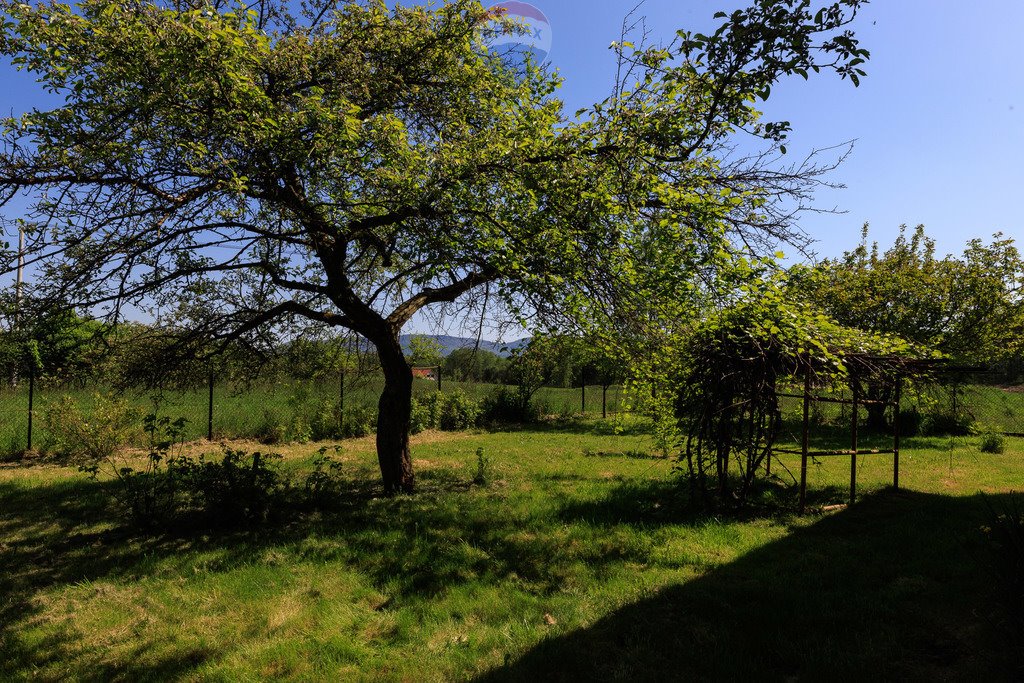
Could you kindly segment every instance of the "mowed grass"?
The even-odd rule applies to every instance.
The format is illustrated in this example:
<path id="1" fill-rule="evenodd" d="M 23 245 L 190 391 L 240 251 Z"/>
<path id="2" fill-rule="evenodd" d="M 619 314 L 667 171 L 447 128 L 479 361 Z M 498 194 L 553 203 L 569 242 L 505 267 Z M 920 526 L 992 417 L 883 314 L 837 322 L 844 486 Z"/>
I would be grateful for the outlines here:
<path id="1" fill-rule="evenodd" d="M 808 472 L 814 512 L 796 517 L 791 478 L 799 463 L 789 456 L 773 469 L 783 477 L 770 491 L 776 502 L 739 516 L 694 515 L 683 504 L 672 460 L 661 458 L 644 433 L 615 433 L 602 421 L 503 432 L 423 433 L 412 439 L 420 490 L 415 496 L 379 497 L 372 437 L 340 444 L 348 492 L 337 511 L 297 514 L 274 524 L 229 532 L 172 529 L 157 533 L 132 529 L 108 502 L 107 483 L 90 481 L 73 468 L 31 461 L 0 466 L 0 680 L 397 680 L 710 680 L 1011 679 L 1021 675 L 1015 630 L 983 540 L 987 501 L 998 506 L 1021 481 L 1024 441 L 1009 438 L 1003 455 L 980 454 L 974 438 L 905 440 L 900 492 L 887 491 L 892 456 L 863 456 L 859 463 L 860 500 L 850 509 L 824 512 L 822 508 L 845 500 L 849 458 L 823 459 Z M 301 472 L 317 445 L 280 447 L 288 467 Z M 473 485 L 478 447 L 493 463 L 488 486 Z"/>

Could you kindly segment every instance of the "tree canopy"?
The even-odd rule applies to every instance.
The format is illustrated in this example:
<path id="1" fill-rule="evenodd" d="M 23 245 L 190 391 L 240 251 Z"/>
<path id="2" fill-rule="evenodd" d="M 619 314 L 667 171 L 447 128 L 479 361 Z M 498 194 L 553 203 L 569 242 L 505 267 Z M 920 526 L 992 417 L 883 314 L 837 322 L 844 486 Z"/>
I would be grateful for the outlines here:
<path id="1" fill-rule="evenodd" d="M 148 311 L 170 329 L 193 336 L 267 345 L 273 325 L 302 321 L 350 329 L 374 343 L 385 375 L 376 440 L 384 484 L 388 491 L 411 490 L 414 481 L 408 443 L 412 375 L 397 338 L 405 322 L 426 306 L 499 300 L 520 316 L 536 315 L 540 321 L 615 321 L 640 317 L 651 302 L 695 299 L 739 250 L 800 237 L 792 218 L 830 165 L 779 163 L 789 124 L 762 121 L 755 106 L 781 77 L 831 70 L 857 84 L 866 54 L 848 28 L 863 0 L 840 0 L 814 8 L 809 0 L 757 0 L 747 9 L 720 15 L 722 26 L 709 36 L 682 31 L 668 47 L 619 43 L 620 75 L 613 96 L 570 117 L 561 110 L 556 76 L 535 66 L 509 68 L 479 39 L 481 23 L 496 18 L 474 0 L 456 0 L 434 7 L 387 7 L 381 0 L 311 2 L 294 14 L 286 2 L 259 0 L 248 7 L 210 0 L 85 0 L 75 5 L 4 1 L 0 53 L 33 74 L 65 103 L 1 120 L 0 207 L 24 192 L 34 200 L 29 215 L 17 217 L 26 232 L 32 301 L 61 301 L 115 321 L 134 308 Z M 746 134 L 763 143 L 751 156 L 733 152 L 735 137 Z M 8 247 L 0 257 L 3 272 L 12 270 L 15 254 Z"/>
<path id="2" fill-rule="evenodd" d="M 866 331 L 891 334 L 942 353 L 955 360 L 968 363 L 986 363 L 1019 350 L 1024 323 L 1024 263 L 1012 240 L 997 234 L 988 245 L 980 239 L 971 239 L 961 255 L 936 256 L 934 242 L 920 225 L 909 231 L 904 225 L 894 243 L 883 252 L 877 242 L 869 243 L 866 225 L 859 246 L 836 259 L 827 259 L 814 267 L 802 266 L 794 269 L 791 292 L 812 303 L 841 324 Z"/>

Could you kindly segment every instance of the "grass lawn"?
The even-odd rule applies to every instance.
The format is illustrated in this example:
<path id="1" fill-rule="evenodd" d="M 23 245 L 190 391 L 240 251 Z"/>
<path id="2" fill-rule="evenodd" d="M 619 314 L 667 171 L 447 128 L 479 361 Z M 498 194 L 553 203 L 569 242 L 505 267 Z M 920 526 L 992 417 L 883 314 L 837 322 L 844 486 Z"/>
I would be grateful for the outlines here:
<path id="1" fill-rule="evenodd" d="M 864 495 L 853 508 L 822 512 L 819 507 L 845 500 L 850 460 L 834 457 L 810 468 L 811 499 L 819 510 L 802 518 L 792 514 L 792 488 L 777 487 L 777 505 L 741 518 L 694 516 L 679 505 L 672 461 L 658 457 L 644 434 L 615 434 L 594 422 L 511 432 L 425 433 L 413 438 L 420 493 L 392 499 L 377 497 L 373 438 L 345 441 L 340 452 L 350 491 L 340 508 L 241 531 L 196 533 L 183 529 L 157 534 L 130 529 L 107 501 L 104 486 L 69 467 L 30 461 L 0 465 L 0 680 L 402 680 L 662 680 L 1011 679 L 1021 676 L 1018 642 L 980 530 L 988 522 L 983 490 L 997 506 L 1022 482 L 1024 440 L 1009 439 L 1003 455 L 980 454 L 975 439 L 906 439 L 901 471 L 902 492 L 883 490 L 890 477 L 891 456 L 864 456 L 857 480 Z M 489 486 L 471 485 L 481 446 L 494 467 Z M 317 446 L 280 446 L 289 467 L 301 468 Z M 783 463 L 797 473 L 794 458 Z"/>

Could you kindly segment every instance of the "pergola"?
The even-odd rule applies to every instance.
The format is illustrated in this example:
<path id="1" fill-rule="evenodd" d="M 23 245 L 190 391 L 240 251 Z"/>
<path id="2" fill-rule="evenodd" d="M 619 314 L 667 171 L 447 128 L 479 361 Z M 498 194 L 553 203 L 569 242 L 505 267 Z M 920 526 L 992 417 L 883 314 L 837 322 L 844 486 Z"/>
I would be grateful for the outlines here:
<path id="1" fill-rule="evenodd" d="M 805 512 L 808 457 L 847 456 L 851 457 L 849 498 L 851 505 L 856 499 L 857 459 L 859 455 L 874 454 L 893 454 L 893 487 L 899 489 L 900 424 L 899 411 L 903 381 L 909 377 L 922 377 L 933 373 L 945 364 L 941 360 L 859 354 L 845 354 L 844 360 L 848 373 L 848 383 L 853 398 L 843 398 L 822 394 L 824 384 L 819 381 L 820 369 L 808 358 L 797 364 L 794 378 L 803 380 L 803 393 L 777 393 L 776 396 L 802 399 L 801 445 L 800 450 L 772 447 L 766 462 L 769 470 L 772 456 L 775 452 L 801 455 L 800 475 L 799 508 L 800 514 Z M 850 431 L 850 448 L 833 450 L 810 450 L 810 409 L 813 402 L 834 403 L 851 406 Z M 863 449 L 858 446 L 859 407 L 869 405 L 879 405 L 893 409 L 892 433 L 892 449 Z M 883 392 L 889 399 L 868 399 L 860 396 L 860 384 L 868 378 L 877 384 L 888 385 L 890 391 Z"/>

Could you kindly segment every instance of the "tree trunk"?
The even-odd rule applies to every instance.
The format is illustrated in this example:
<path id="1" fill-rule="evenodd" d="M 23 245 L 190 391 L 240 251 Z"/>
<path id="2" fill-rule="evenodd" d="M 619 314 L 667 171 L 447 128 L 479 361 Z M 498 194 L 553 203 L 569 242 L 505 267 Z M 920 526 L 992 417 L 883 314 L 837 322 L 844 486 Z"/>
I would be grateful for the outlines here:
<path id="1" fill-rule="evenodd" d="M 409 444 L 412 390 L 413 381 L 411 368 L 406 361 L 396 334 L 389 344 L 378 344 L 378 353 L 384 375 L 385 383 L 380 397 L 376 439 L 378 458 L 385 490 L 389 494 L 402 492 L 409 493 L 413 491 L 414 479 Z"/>
<path id="2" fill-rule="evenodd" d="M 866 406 L 867 412 L 867 421 L 864 427 L 868 430 L 874 432 L 884 433 L 889 431 L 889 425 L 885 413 L 887 406 L 885 403 L 871 403 Z M 869 383 L 867 389 L 867 394 L 866 398 L 871 401 L 879 401 L 886 402 L 891 401 L 892 387 L 887 385 L 881 385 L 878 383 Z"/>

